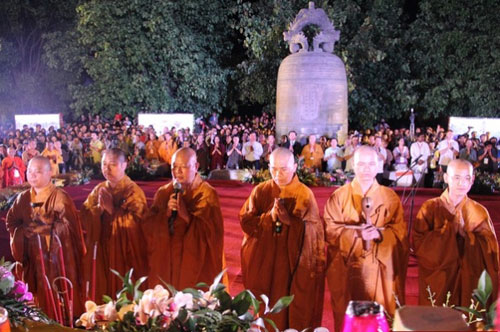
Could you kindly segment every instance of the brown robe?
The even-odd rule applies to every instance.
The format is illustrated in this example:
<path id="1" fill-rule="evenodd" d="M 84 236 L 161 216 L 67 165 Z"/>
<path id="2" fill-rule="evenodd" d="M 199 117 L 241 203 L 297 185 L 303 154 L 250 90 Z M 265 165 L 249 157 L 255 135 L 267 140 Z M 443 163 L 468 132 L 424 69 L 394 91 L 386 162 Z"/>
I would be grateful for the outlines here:
<path id="1" fill-rule="evenodd" d="M 30 226 L 46 224 L 53 225 L 53 234 L 58 236 L 62 244 L 65 270 L 67 277 L 71 280 L 74 290 L 74 315 L 79 315 L 84 311 L 82 291 L 83 283 L 81 279 L 82 267 L 82 258 L 85 253 L 85 246 L 80 222 L 74 203 L 65 191 L 50 184 L 48 187 L 36 194 L 33 189 L 22 192 L 17 198 L 6 217 L 6 225 L 9 232 L 12 255 L 16 261 L 22 264 L 22 272 L 30 290 L 34 294 L 36 303 L 47 313 L 52 313 L 52 309 L 46 302 L 37 235 L 27 238 L 25 234 L 25 229 Z M 50 284 L 57 277 L 61 276 L 61 267 L 59 257 L 59 247 L 55 238 L 48 232 L 40 235 L 46 273 Z M 39 207 L 31 207 L 31 203 L 42 203 Z M 36 224 L 34 220 L 39 220 Z"/>
<path id="2" fill-rule="evenodd" d="M 223 220 L 218 195 L 213 187 L 212 187 L 197 174 L 190 188 L 186 188 L 179 194 L 184 201 L 190 220 L 184 220 L 178 215 L 174 222 L 174 235 L 169 234 L 168 218 L 166 216 L 168 202 L 173 191 L 173 186 L 172 182 L 159 188 L 156 194 L 148 217 L 145 221 L 143 229 L 147 240 L 150 272 L 149 277 L 149 287 L 152 288 L 163 281 L 173 286 L 179 290 L 189 287 L 195 287 L 197 283 L 204 282 L 210 285 L 215 277 L 223 270 L 223 243 L 224 235 Z"/>
<path id="3" fill-rule="evenodd" d="M 290 328 L 301 330 L 308 328 L 315 328 L 321 326 L 324 290 L 324 274 L 326 262 L 324 236 L 324 227 L 320 217 L 316 201 L 311 190 L 303 184 L 295 176 L 290 184 L 281 189 L 273 180 L 269 180 L 255 187 L 240 212 L 240 221 L 244 234 L 244 238 L 241 250 L 241 260 L 244 285 L 257 296 L 264 294 L 268 296 L 272 306 L 282 297 L 291 294 L 295 296 L 289 308 L 284 310 L 278 314 L 269 316 L 276 324 L 279 330 Z M 271 213 L 275 198 L 284 198 L 285 206 L 292 220 L 292 225 L 284 225 L 280 236 L 273 235 L 273 225 Z"/>
<path id="4" fill-rule="evenodd" d="M 311 152 L 311 146 L 308 144 L 304 146 L 302 150 L 301 155 L 304 159 L 304 166 L 313 169 L 317 169 L 321 170 L 323 155 L 324 157 L 324 153 L 322 148 L 321 145 L 316 143 L 313 152 Z"/>
<path id="5" fill-rule="evenodd" d="M 418 213 L 412 232 L 412 236 L 419 267 L 419 305 L 430 305 L 429 296 L 426 289 L 428 285 L 435 296 L 436 306 L 446 302 L 447 292 L 451 293 L 450 304 L 462 306 L 469 306 L 473 291 L 477 286 L 478 279 L 485 268 L 490 275 L 493 283 L 493 293 L 489 301 L 493 302 L 497 296 L 498 274 L 498 245 L 492 222 L 486 209 L 480 204 L 467 197 L 456 207 L 450 201 L 447 189 L 440 197 L 428 200 L 422 206 Z M 462 223 L 463 232 L 456 231 Z"/>
<path id="6" fill-rule="evenodd" d="M 88 296 L 90 297 L 92 278 L 92 263 L 95 243 L 97 242 L 96 283 L 95 289 L 96 293 L 95 301 L 100 304 L 103 295 L 115 296 L 117 291 L 122 290 L 122 282 L 110 269 L 118 271 L 122 276 L 133 267 L 133 280 L 147 275 L 147 255 L 141 225 L 144 216 L 147 210 L 147 204 L 145 195 L 141 188 L 126 175 L 115 187 L 111 188 L 108 181 L 98 184 L 89 195 L 80 212 L 85 235 L 85 239 L 88 250 L 85 260 L 85 281 L 88 288 Z M 98 206 L 98 194 L 101 187 L 105 187 L 112 193 L 113 199 L 114 211 L 112 216 Z"/>
<path id="7" fill-rule="evenodd" d="M 363 300 L 376 301 L 384 307 L 392 317 L 396 310 L 395 294 L 403 305 L 404 301 L 404 289 L 408 257 L 407 225 L 403 218 L 403 209 L 399 198 L 393 190 L 378 184 L 376 180 L 365 195 L 373 199 L 373 207 L 371 221 L 376 227 L 385 227 L 381 231 L 383 238 L 380 243 L 371 242 L 371 248 L 367 252 L 363 248 L 363 241 L 358 230 L 345 228 L 346 225 L 358 225 L 364 222 L 361 203 L 363 195 L 360 185 L 356 179 L 351 183 L 347 184 L 336 190 L 326 203 L 324 216 L 326 227 L 326 238 L 328 245 L 328 260 L 327 279 L 331 294 L 331 299 L 335 322 L 335 328 L 338 332 L 342 325 L 345 311 L 350 300 Z"/>

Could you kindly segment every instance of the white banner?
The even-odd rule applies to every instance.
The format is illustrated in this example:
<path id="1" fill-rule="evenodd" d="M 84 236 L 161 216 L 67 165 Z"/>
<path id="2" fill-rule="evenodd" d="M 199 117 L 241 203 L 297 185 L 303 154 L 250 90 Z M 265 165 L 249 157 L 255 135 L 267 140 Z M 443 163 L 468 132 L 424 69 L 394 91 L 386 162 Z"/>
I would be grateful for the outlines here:
<path id="1" fill-rule="evenodd" d="M 25 124 L 30 128 L 34 128 L 38 125 L 45 129 L 47 129 L 52 126 L 57 130 L 61 127 L 62 122 L 62 118 L 60 113 L 55 114 L 31 114 L 15 115 L 15 125 L 16 129 L 22 129 Z"/>
<path id="2" fill-rule="evenodd" d="M 487 132 L 490 132 L 490 137 L 500 137 L 500 118 L 480 118 L 458 117 L 449 117 L 449 124 L 448 128 L 453 130 L 455 136 L 467 133 L 470 126 L 469 136 L 471 132 L 476 131 L 477 134 L 476 137 Z"/>
<path id="3" fill-rule="evenodd" d="M 182 128 L 190 128 L 191 132 L 193 132 L 194 122 L 194 114 L 168 113 L 152 114 L 154 113 L 138 113 L 138 124 L 144 126 L 144 128 L 151 126 L 153 127 L 158 135 L 162 134 L 167 131 L 174 127 L 178 130 Z"/>

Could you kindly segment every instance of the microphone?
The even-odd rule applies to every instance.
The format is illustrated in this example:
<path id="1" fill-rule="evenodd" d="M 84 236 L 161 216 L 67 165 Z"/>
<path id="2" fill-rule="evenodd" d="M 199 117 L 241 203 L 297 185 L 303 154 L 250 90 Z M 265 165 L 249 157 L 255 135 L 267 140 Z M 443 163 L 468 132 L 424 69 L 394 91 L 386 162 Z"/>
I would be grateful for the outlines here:
<path id="1" fill-rule="evenodd" d="M 171 215 L 168 221 L 170 235 L 173 235 L 174 233 L 174 222 L 176 218 L 178 213 L 177 209 L 173 209 L 171 213 Z M 173 191 L 175 195 L 175 199 L 177 199 L 178 195 L 182 190 L 182 185 L 176 180 L 174 180 L 173 186 L 174 190 Z"/>

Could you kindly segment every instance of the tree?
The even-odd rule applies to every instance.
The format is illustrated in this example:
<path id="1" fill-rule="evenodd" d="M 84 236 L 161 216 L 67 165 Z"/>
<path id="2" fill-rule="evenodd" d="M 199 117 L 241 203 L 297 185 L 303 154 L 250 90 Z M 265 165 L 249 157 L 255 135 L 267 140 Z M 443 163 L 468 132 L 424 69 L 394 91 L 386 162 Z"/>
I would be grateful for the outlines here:
<path id="1" fill-rule="evenodd" d="M 225 107 L 228 77 L 232 70 L 224 64 L 232 49 L 231 37 L 233 33 L 229 26 L 229 0 L 219 1 L 210 0 L 181 2 L 169 1 L 145 1 L 125 0 L 117 2 L 91 0 L 78 7 L 79 20 L 77 25 L 78 41 L 86 53 L 81 59 L 88 80 L 70 86 L 74 100 L 72 107 L 79 113 L 86 112 L 107 114 L 122 113 L 134 116 L 140 111 L 153 112 L 193 112 L 197 114 L 205 114 Z M 62 62 L 69 64 L 71 60 Z"/>
<path id="2" fill-rule="evenodd" d="M 61 98 L 65 89 L 57 89 L 60 80 L 53 76 L 53 72 L 46 66 L 43 60 L 43 34 L 63 29 L 72 22 L 76 0 L 70 0 L 62 2 L 57 0 L 37 1 L 5 0 L 0 3 L 0 37 L 2 41 L 0 51 L 0 113 L 7 119 L 16 113 L 58 111 L 64 111 L 66 104 Z"/>
<path id="3" fill-rule="evenodd" d="M 408 44 L 412 46 L 407 55 L 411 61 L 411 79 L 409 92 L 416 100 L 416 104 L 425 118 L 434 118 L 445 115 L 498 117 L 500 113 L 500 93 L 498 87 L 500 80 L 500 20 L 498 14 L 500 10 L 500 2 L 493 0 L 443 1 L 421 0 L 420 5 L 420 12 L 415 22 L 413 22 L 407 36 Z"/>

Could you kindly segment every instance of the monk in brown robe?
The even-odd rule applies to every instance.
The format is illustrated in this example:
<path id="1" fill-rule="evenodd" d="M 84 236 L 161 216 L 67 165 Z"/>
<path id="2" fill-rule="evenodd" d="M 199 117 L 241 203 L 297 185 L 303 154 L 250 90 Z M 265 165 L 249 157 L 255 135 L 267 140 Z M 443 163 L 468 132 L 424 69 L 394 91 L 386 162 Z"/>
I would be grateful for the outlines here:
<path id="1" fill-rule="evenodd" d="M 483 270 L 487 270 L 492 280 L 493 288 L 491 303 L 497 298 L 498 272 L 498 244 L 492 222 L 486 209 L 479 203 L 466 196 L 474 182 L 473 167 L 468 161 L 456 159 L 450 162 L 444 175 L 444 180 L 449 186 L 440 197 L 428 200 L 422 206 L 417 215 L 416 221 L 412 230 L 412 235 L 419 268 L 419 305 L 430 305 L 429 295 L 426 289 L 428 285 L 438 306 L 445 302 L 449 291 L 451 295 L 448 303 L 460 306 L 469 306 L 473 291 L 477 286 L 478 280 Z"/>
<path id="2" fill-rule="evenodd" d="M 284 148 L 278 148 L 270 154 L 270 168 L 272 179 L 258 185 L 252 192 L 240 212 L 240 220 L 244 235 L 241 253 L 241 260 L 244 285 L 257 296 L 264 294 L 268 296 L 272 305 L 283 296 L 294 294 L 294 299 L 289 308 L 270 317 L 281 331 L 291 327 L 298 330 L 320 327 L 321 323 L 324 291 L 324 274 L 326 263 L 324 237 L 324 227 L 319 215 L 318 206 L 311 190 L 299 181 L 295 173 L 297 166 L 294 162 L 293 153 Z"/>
<path id="3" fill-rule="evenodd" d="M 156 194 L 148 217 L 144 225 L 144 230 L 147 240 L 150 271 L 149 276 L 149 288 L 159 284 L 162 280 L 180 290 L 189 287 L 193 287 L 200 282 L 211 284 L 213 280 L 223 269 L 223 243 L 224 235 L 223 220 L 218 196 L 214 188 L 200 178 L 197 172 L 198 168 L 195 151 L 190 148 L 181 148 L 175 152 L 172 158 L 172 171 L 173 181 L 159 188 Z M 174 182 L 178 183 L 182 187 L 174 192 Z M 172 213 L 177 215 L 171 219 Z"/>
<path id="4" fill-rule="evenodd" d="M 73 311 L 76 317 L 84 311 L 82 291 L 82 258 L 85 253 L 85 247 L 81 225 L 74 203 L 65 191 L 54 186 L 51 182 L 52 169 L 50 160 L 39 155 L 30 160 L 27 172 L 27 177 L 32 189 L 21 192 L 6 216 L 6 225 L 10 235 L 11 250 L 15 260 L 22 264 L 22 272 L 24 279 L 35 296 L 36 303 L 54 319 L 52 307 L 47 303 L 45 295 L 45 279 L 42 272 L 42 259 L 40 253 L 42 253 L 46 276 L 51 285 L 54 279 L 62 275 L 62 263 L 59 257 L 60 247 L 56 237 L 58 237 L 62 246 L 62 251 L 66 276 L 72 283 L 74 291 L 74 304 Z M 62 285 L 58 283 L 58 287 Z"/>
<path id="5" fill-rule="evenodd" d="M 328 258 L 327 279 L 331 294 L 331 299 L 336 331 L 341 329 L 345 311 L 350 300 L 361 300 L 376 301 L 385 307 L 389 314 L 394 315 L 396 307 L 395 295 L 404 304 L 404 289 L 408 256 L 407 225 L 403 218 L 403 209 L 399 198 L 394 191 L 377 183 L 376 178 L 379 159 L 374 149 L 368 146 L 364 146 L 357 149 L 354 155 L 354 165 L 355 177 L 353 182 L 346 184 L 334 192 L 326 203 L 324 215 L 326 226 L 326 238 L 328 245 Z M 371 224 L 364 225 L 366 218 L 362 213 L 362 200 L 365 196 L 372 199 L 372 208 L 370 218 Z"/>
<path id="6" fill-rule="evenodd" d="M 132 268 L 134 269 L 133 275 L 136 279 L 147 275 L 147 255 L 141 225 L 147 209 L 147 204 L 144 191 L 125 174 L 127 163 L 125 155 L 122 150 L 116 148 L 103 151 L 101 163 L 101 169 L 106 181 L 97 185 L 89 195 L 81 210 L 81 218 L 86 234 L 85 238 L 88 250 L 85 260 L 85 277 L 87 297 L 100 302 L 103 295 L 114 296 L 122 287 L 122 282 L 110 269 L 117 270 L 122 276 Z M 95 276 L 92 267 L 95 247 L 97 250 Z M 95 286 L 95 299 L 92 293 Z"/>

